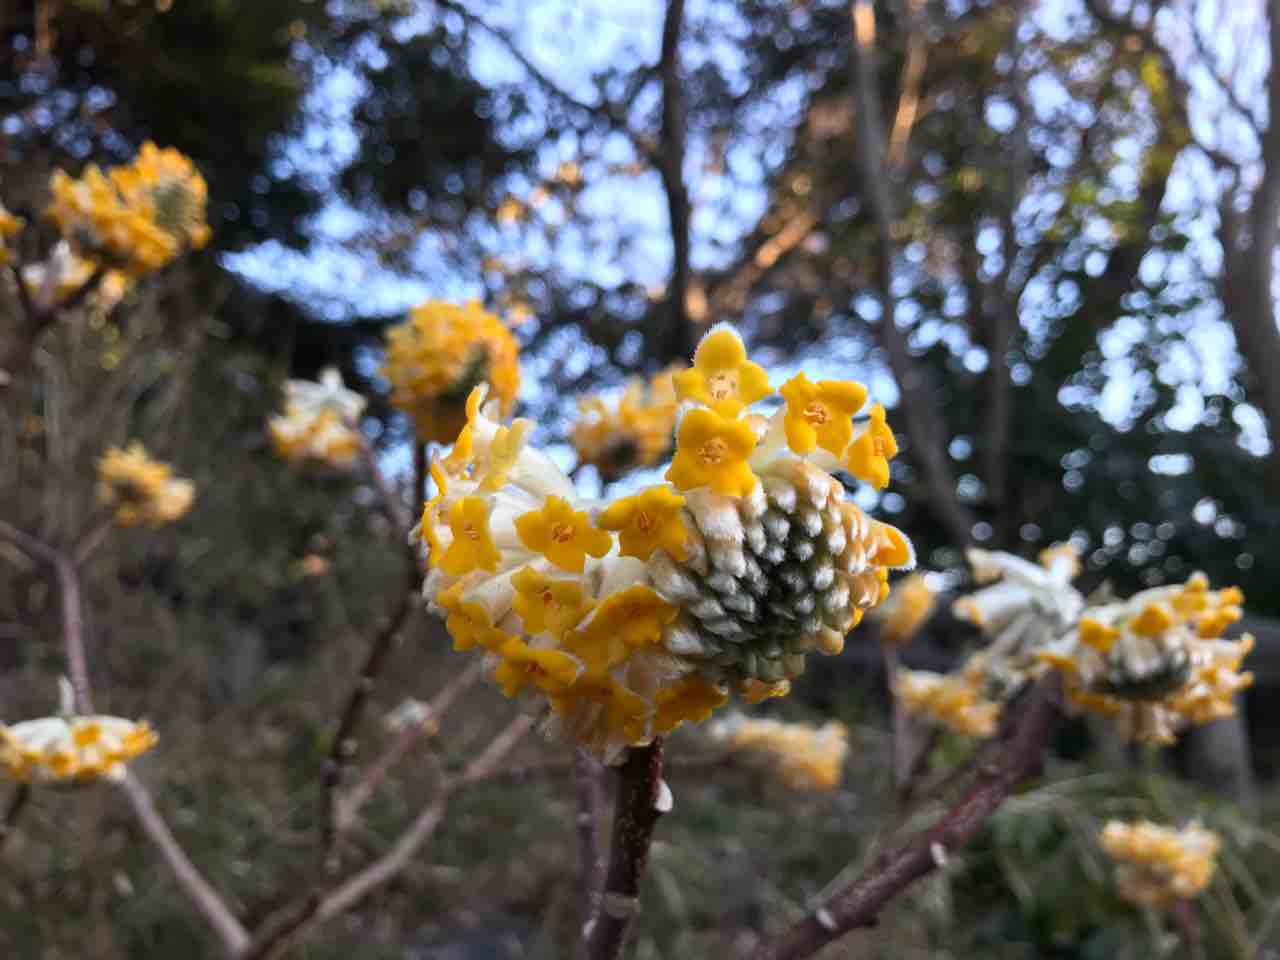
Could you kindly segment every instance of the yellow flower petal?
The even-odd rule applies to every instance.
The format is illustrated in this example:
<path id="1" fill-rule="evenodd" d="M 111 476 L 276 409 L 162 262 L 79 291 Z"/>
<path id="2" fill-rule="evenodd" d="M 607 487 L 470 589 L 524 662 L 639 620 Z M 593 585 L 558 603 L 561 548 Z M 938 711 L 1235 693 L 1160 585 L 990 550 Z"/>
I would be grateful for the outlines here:
<path id="1" fill-rule="evenodd" d="M 678 489 L 685 490 L 706 486 L 723 495 L 740 497 L 748 495 L 758 482 L 746 460 L 757 444 L 757 437 L 749 425 L 742 421 L 728 419 L 711 410 L 693 409 L 687 413 L 681 422 L 677 436 L 677 450 L 666 476 Z"/>
<path id="2" fill-rule="evenodd" d="M 666 735 L 685 722 L 694 724 L 703 722 L 719 707 L 727 701 L 727 692 L 699 676 L 694 675 L 671 688 L 660 690 L 655 699 L 655 713 L 653 721 L 653 731 L 655 735 Z"/>
<path id="3" fill-rule="evenodd" d="M 460 576 L 477 569 L 495 572 L 502 555 L 493 543 L 488 523 L 491 506 L 487 500 L 476 496 L 467 496 L 457 501 L 451 506 L 448 522 L 454 538 L 440 559 L 439 567 L 450 576 Z"/>
<path id="4" fill-rule="evenodd" d="M 784 425 L 789 446 L 798 454 L 807 454 L 819 446 L 838 457 L 843 454 L 853 435 L 852 417 L 866 401 L 867 389 L 861 384 L 850 381 L 820 381 L 814 385 L 803 373 L 799 373 L 781 387 L 780 392 L 787 403 Z"/>
<path id="5" fill-rule="evenodd" d="M 678 561 L 686 560 L 686 544 L 688 533 L 681 515 L 686 499 L 664 486 L 648 488 L 639 494 L 621 499 L 610 505 L 598 518 L 598 524 L 603 529 L 619 533 L 620 554 L 647 561 L 655 550 L 661 548 Z"/>
<path id="6" fill-rule="evenodd" d="M 845 465 L 851 474 L 878 489 L 882 489 L 888 485 L 890 474 L 889 462 L 898 452 L 896 440 L 886 421 L 884 406 L 877 404 L 870 409 L 870 421 L 864 430 L 849 446 Z"/>
<path id="7" fill-rule="evenodd" d="M 565 570 L 576 573 L 584 572 L 586 555 L 601 558 L 612 548 L 612 535 L 592 527 L 586 512 L 573 510 L 571 505 L 562 498 L 551 495 L 540 510 L 529 512 L 517 518 L 515 524 L 518 535 L 528 549 L 540 553 L 549 561 Z"/>
<path id="8" fill-rule="evenodd" d="M 693 368 L 673 374 L 673 382 L 679 398 L 699 401 L 727 416 L 736 416 L 743 408 L 770 393 L 767 375 L 763 368 L 747 359 L 745 347 L 737 333 L 728 328 L 720 328 L 706 335 L 695 352 Z"/>
<path id="9" fill-rule="evenodd" d="M 580 582 L 573 580 L 555 580 L 542 574 L 531 567 L 524 567 L 511 578 L 516 591 L 512 606 L 521 619 L 525 632 L 532 635 L 547 632 L 558 638 L 577 625 L 593 609 L 594 603 L 585 594 Z"/>
<path id="10" fill-rule="evenodd" d="M 634 650 L 656 644 L 661 640 L 663 628 L 674 620 L 679 611 L 649 587 L 637 585 L 611 595 L 603 601 L 585 627 L 571 632 L 565 637 L 564 646 L 583 660 L 591 671 L 606 670 L 626 660 Z"/>

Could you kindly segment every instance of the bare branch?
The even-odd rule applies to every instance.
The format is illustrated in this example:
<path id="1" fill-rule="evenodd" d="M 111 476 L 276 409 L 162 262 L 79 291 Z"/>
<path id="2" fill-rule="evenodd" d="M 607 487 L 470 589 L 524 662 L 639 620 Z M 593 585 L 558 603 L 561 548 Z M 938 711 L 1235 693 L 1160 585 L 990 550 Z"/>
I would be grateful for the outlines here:
<path id="1" fill-rule="evenodd" d="M 608 873 L 601 903 L 585 933 L 586 955 L 589 960 L 615 960 L 620 957 L 634 917 L 639 911 L 639 886 L 646 869 L 653 832 L 658 820 L 671 806 L 662 802 L 663 791 L 668 789 L 662 779 L 664 741 L 657 737 L 649 746 L 630 748 L 618 773 Z"/>
<path id="2" fill-rule="evenodd" d="M 878 858 L 860 877 L 822 903 L 802 921 L 777 940 L 759 946 L 753 960 L 796 960 L 809 956 L 853 929 L 873 925 L 885 905 L 918 879 L 938 868 L 948 852 L 963 846 L 1020 782 L 1037 769 L 1055 717 L 1056 675 L 1050 674 L 1038 681 L 1026 695 L 1022 706 L 1010 725 L 1008 738 L 998 756 L 978 768 L 973 782 L 956 803 L 931 826 L 894 851 Z"/>
<path id="3" fill-rule="evenodd" d="M 584 896 L 584 924 L 594 915 L 604 882 L 605 861 L 601 855 L 598 833 L 605 803 L 604 767 L 581 747 L 574 751 L 573 766 L 576 806 L 576 820 L 580 865 L 580 881 Z"/>
<path id="4" fill-rule="evenodd" d="M 130 773 L 126 772 L 121 788 L 128 799 L 138 821 L 149 838 L 161 853 L 184 892 L 213 928 L 228 953 L 236 957 L 249 943 L 249 935 L 219 896 L 202 876 L 180 846 L 157 810 L 146 787 Z"/>
<path id="5" fill-rule="evenodd" d="M 62 609 L 64 650 L 78 712 L 91 715 L 94 709 L 85 648 L 79 572 L 73 559 L 59 553 L 54 566 L 59 583 Z"/>
<path id="6" fill-rule="evenodd" d="M 688 304 L 691 278 L 690 251 L 690 229 L 691 207 L 683 170 L 687 137 L 687 104 L 681 81 L 680 44 L 684 13 L 684 0 L 669 0 L 664 20 L 659 68 L 663 95 L 660 145 L 656 161 L 666 197 L 673 259 L 666 300 L 667 312 L 665 333 L 651 352 L 664 362 L 676 359 L 687 359 L 694 350 L 694 339 Z"/>
<path id="7" fill-rule="evenodd" d="M 853 0 L 850 7 L 854 33 L 850 45 L 850 63 L 856 112 L 856 156 L 864 194 L 872 215 L 876 233 L 876 287 L 883 312 L 877 327 L 889 365 L 905 401 L 900 406 L 913 455 L 919 463 L 930 492 L 931 506 L 955 544 L 962 545 L 971 541 L 973 519 L 959 499 L 945 449 L 944 424 L 932 400 L 925 372 L 912 362 L 904 332 L 898 328 L 895 320 L 897 299 L 893 291 L 894 238 L 892 233 L 894 202 L 885 162 L 884 138 L 874 60 L 875 52 L 875 12 L 870 0 Z"/>

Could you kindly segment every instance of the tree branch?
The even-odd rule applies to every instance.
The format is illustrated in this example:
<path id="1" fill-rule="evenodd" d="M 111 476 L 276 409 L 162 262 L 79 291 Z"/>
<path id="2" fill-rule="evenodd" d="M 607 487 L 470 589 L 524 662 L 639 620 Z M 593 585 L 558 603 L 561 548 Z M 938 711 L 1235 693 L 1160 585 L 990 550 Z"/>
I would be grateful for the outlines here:
<path id="1" fill-rule="evenodd" d="M 620 956 L 633 920 L 639 911 L 639 887 L 647 866 L 653 831 L 660 816 L 670 808 L 669 798 L 664 804 L 664 791 L 670 792 L 662 780 L 664 741 L 657 737 L 649 746 L 630 748 L 622 765 L 618 771 L 609 868 L 601 903 L 585 933 L 586 955 L 589 960 L 614 960 Z"/>
<path id="2" fill-rule="evenodd" d="M 22 813 L 27 805 L 31 795 L 31 786 L 26 783 L 20 783 L 15 785 L 5 812 L 4 818 L 0 823 L 0 852 L 4 851 L 8 840 L 15 828 Z"/>
<path id="3" fill-rule="evenodd" d="M 955 545 L 967 544 L 972 538 L 973 519 L 959 499 L 945 449 L 944 425 L 935 406 L 925 372 L 916 368 L 910 357 L 905 334 L 896 324 L 896 297 L 893 291 L 894 240 L 892 231 L 894 204 L 885 158 L 884 139 L 875 69 L 875 14 L 871 0 L 851 0 L 853 35 L 850 45 L 851 84 L 854 90 L 857 164 L 866 203 L 870 209 L 876 232 L 876 290 L 882 309 L 879 328 L 882 346 L 903 399 L 900 407 L 914 457 L 920 465 L 930 492 L 931 506 Z"/>
<path id="4" fill-rule="evenodd" d="M 873 925 L 886 904 L 917 880 L 944 864 L 947 853 L 964 845 L 1020 782 L 1038 768 L 1055 713 L 1056 675 L 1050 674 L 1038 681 L 1028 693 L 1012 724 L 1002 751 L 994 760 L 978 768 L 974 781 L 954 805 L 931 826 L 894 851 L 878 858 L 861 876 L 822 904 L 779 939 L 761 945 L 753 956 L 755 960 L 798 960 L 813 954 L 851 930 Z"/>
<path id="5" fill-rule="evenodd" d="M 580 868 L 579 872 L 584 904 L 583 918 L 584 926 L 595 914 L 605 878 L 605 862 L 600 852 L 597 833 L 605 802 L 604 770 L 601 763 L 581 748 L 574 750 L 573 767 L 576 805 L 575 824 L 577 833 Z"/>
<path id="6" fill-rule="evenodd" d="M 684 0 L 669 0 L 663 24 L 661 55 L 658 69 L 662 85 L 662 123 L 657 163 L 666 198 L 672 244 L 672 269 L 666 297 L 666 330 L 651 353 L 665 363 L 677 359 L 688 359 L 694 351 L 694 338 L 688 308 L 688 299 L 691 279 L 690 252 L 690 229 L 691 207 L 683 172 L 687 135 L 687 104 L 680 77 L 680 42 L 684 13 Z"/>

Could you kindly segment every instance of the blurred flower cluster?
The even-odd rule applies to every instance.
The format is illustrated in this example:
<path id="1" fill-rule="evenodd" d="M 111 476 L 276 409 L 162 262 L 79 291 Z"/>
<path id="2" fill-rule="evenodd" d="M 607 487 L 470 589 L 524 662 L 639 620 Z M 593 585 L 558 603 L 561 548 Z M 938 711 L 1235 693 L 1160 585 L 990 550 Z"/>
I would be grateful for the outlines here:
<path id="1" fill-rule="evenodd" d="M 366 405 L 366 399 L 359 394 L 345 388 L 340 372 L 332 367 L 322 371 L 319 381 L 289 380 L 285 387 L 285 410 L 283 415 L 271 417 L 268 423 L 268 433 L 274 450 L 278 456 L 294 464 L 313 461 L 341 469 L 349 468 L 354 462 L 364 442 L 358 430 L 359 419 Z"/>
<path id="2" fill-rule="evenodd" d="M 386 336 L 386 361 L 382 372 L 391 384 L 391 403 L 412 418 L 418 439 L 423 442 L 451 443 L 467 422 L 466 403 L 472 389 L 481 384 L 487 384 L 492 398 L 497 401 L 502 417 L 509 414 L 520 386 L 519 346 L 506 326 L 474 300 L 462 306 L 433 300 L 413 309 L 407 322 L 390 329 Z"/>
<path id="3" fill-rule="evenodd" d="M 0 767 L 9 778 L 21 783 L 49 783 L 84 781 L 102 777 L 118 780 L 124 776 L 123 763 L 150 749 L 158 740 L 147 724 L 110 716 L 55 716 L 26 721 L 10 726 L 0 725 Z"/>
<path id="4" fill-rule="evenodd" d="M 595 466 L 605 484 L 616 480 L 634 469 L 657 465 L 670 451 L 679 404 L 672 376 L 678 368 L 668 368 L 653 376 L 648 382 L 635 378 L 628 383 L 622 395 L 613 402 L 599 394 L 586 395 L 578 400 L 578 417 L 572 427 L 571 437 L 579 462 Z"/>
<path id="5" fill-rule="evenodd" d="M 13 257 L 8 247 L 8 241 L 20 234 L 25 222 L 20 218 L 13 214 L 0 203 L 0 266 L 7 265 Z"/>
<path id="6" fill-rule="evenodd" d="M 842 780 L 844 763 L 848 750 L 848 731 L 844 725 L 832 720 L 819 727 L 770 719 L 755 719 L 736 713 L 714 724 L 709 731 L 711 738 L 735 753 L 741 752 L 754 758 L 768 767 L 784 785 L 791 789 L 808 792 L 827 792 L 836 789 Z"/>
<path id="7" fill-rule="evenodd" d="M 205 216 L 207 193 L 206 183 L 189 159 L 175 149 L 161 149 L 147 142 L 132 163 L 103 171 L 93 164 L 87 166 L 80 177 L 74 179 L 61 170 L 54 173 L 50 185 L 52 198 L 46 213 L 76 254 L 104 268 L 114 268 L 134 277 L 165 267 L 185 250 L 202 248 L 210 238 Z"/>
<path id="8" fill-rule="evenodd" d="M 896 686 L 908 708 L 966 733 L 983 736 L 993 734 L 1000 707 L 1046 668 L 1061 671 L 1069 706 L 1114 719 L 1123 737 L 1151 743 L 1171 743 L 1178 729 L 1232 714 L 1235 695 L 1250 684 L 1252 675 L 1239 669 L 1254 640 L 1246 634 L 1233 642 L 1222 638 L 1224 631 L 1241 617 L 1242 594 L 1236 589 L 1211 590 L 1206 576 L 1196 572 L 1184 584 L 1143 590 L 1125 601 L 1087 600 L 1071 585 L 1080 570 L 1074 550 L 1064 546 L 1044 551 L 1038 565 L 1006 553 L 971 550 L 968 555 L 977 582 L 988 584 L 955 602 L 955 614 L 979 626 L 991 642 L 948 676 L 901 670 Z"/>
<path id="9" fill-rule="evenodd" d="M 171 467 L 167 464 L 151 459 L 142 445 L 136 442 L 123 449 L 110 447 L 97 462 L 97 493 L 99 502 L 111 512 L 114 523 L 126 527 L 146 524 L 155 527 L 175 521 L 187 512 L 194 498 L 194 486 L 191 481 L 173 477 Z"/>
<path id="10" fill-rule="evenodd" d="M 1130 823 L 1112 821 L 1107 823 L 1100 837 L 1102 849 L 1116 865 L 1116 887 L 1121 896 L 1132 903 L 1145 906 L 1160 906 L 1194 897 L 1206 888 L 1214 874 L 1220 842 L 1219 835 L 1194 822 L 1179 830 L 1144 821 Z"/>
<path id="11" fill-rule="evenodd" d="M 749 701 L 785 693 L 813 649 L 836 654 L 865 611 L 886 597 L 889 570 L 913 565 L 913 549 L 901 531 L 863 515 L 831 472 L 843 468 L 876 484 L 895 448 L 885 426 L 874 419 L 855 428 L 852 418 L 866 399 L 861 384 L 793 378 L 780 391 L 789 401 L 770 418 L 749 412 L 750 405 L 772 393 L 763 370 L 749 360 L 736 332 L 720 326 L 702 340 L 691 368 L 673 378 L 682 407 L 666 483 L 611 502 L 584 502 L 551 458 L 528 445 L 529 421 L 502 426 L 483 386 L 466 403 L 466 423 L 449 455 L 431 465 L 438 493 L 427 505 L 419 529 L 430 569 L 424 592 L 443 613 L 457 649 L 482 651 L 500 688 L 547 716 L 548 726 L 607 758 L 686 722 L 703 720 L 733 692 Z"/>

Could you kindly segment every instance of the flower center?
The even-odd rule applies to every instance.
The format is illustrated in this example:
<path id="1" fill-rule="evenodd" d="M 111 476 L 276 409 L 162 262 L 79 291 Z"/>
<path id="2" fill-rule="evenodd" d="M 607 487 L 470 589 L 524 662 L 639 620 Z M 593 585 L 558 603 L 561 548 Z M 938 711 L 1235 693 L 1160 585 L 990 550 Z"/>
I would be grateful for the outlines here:
<path id="1" fill-rule="evenodd" d="M 697 449 L 699 457 L 706 463 L 712 465 L 721 463 L 727 451 L 727 444 L 721 437 L 713 437 Z"/>
<path id="2" fill-rule="evenodd" d="M 735 394 L 737 389 L 736 379 L 730 372 L 719 372 L 707 378 L 707 384 L 708 392 L 713 399 L 719 401 L 727 398 Z"/>
<path id="3" fill-rule="evenodd" d="M 551 590 L 549 588 L 542 591 L 541 597 L 544 605 L 551 606 L 554 602 L 554 596 Z"/>
<path id="4" fill-rule="evenodd" d="M 467 523 L 464 527 L 464 535 L 469 539 L 473 541 L 479 541 L 481 538 L 481 534 L 472 523 Z"/>
<path id="5" fill-rule="evenodd" d="M 636 518 L 635 526 L 640 532 L 647 533 L 653 528 L 654 524 L 653 518 L 646 512 L 641 511 Z"/>
<path id="6" fill-rule="evenodd" d="M 805 420 L 812 425 L 819 426 L 826 424 L 830 418 L 828 411 L 825 405 L 818 401 L 813 401 L 805 407 L 802 415 Z"/>
<path id="7" fill-rule="evenodd" d="M 555 523 L 551 530 L 551 536 L 554 541 L 558 543 L 567 543 L 573 540 L 575 535 L 575 529 L 572 524 L 564 523 Z"/>
<path id="8" fill-rule="evenodd" d="M 874 452 L 877 457 L 884 457 L 884 444 L 882 439 L 878 436 L 873 436 L 873 446 Z"/>

